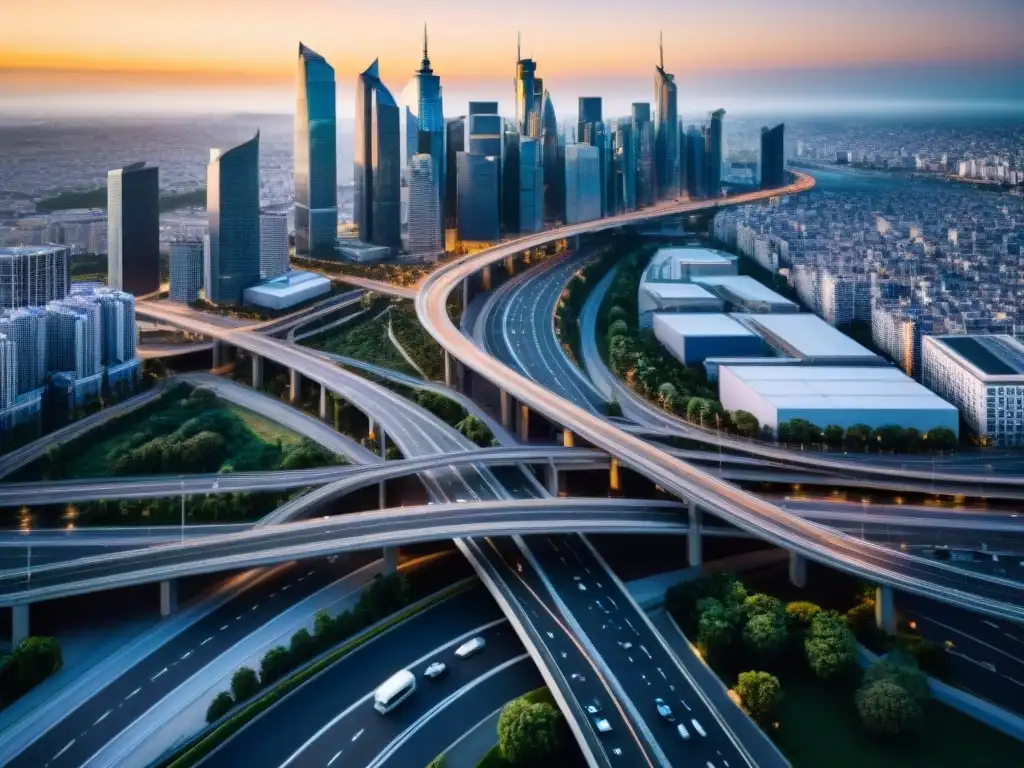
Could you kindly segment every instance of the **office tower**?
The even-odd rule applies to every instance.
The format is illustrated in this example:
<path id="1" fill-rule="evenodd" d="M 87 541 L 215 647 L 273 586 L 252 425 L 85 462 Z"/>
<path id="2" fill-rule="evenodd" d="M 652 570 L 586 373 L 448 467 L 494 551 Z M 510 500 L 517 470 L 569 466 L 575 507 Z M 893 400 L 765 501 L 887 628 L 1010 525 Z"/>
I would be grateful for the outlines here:
<path id="1" fill-rule="evenodd" d="M 559 166 L 559 135 L 557 121 L 552 101 L 549 93 L 545 91 L 542 101 L 541 140 L 542 144 L 544 189 L 543 196 L 543 220 L 558 221 L 564 219 L 564 169 Z"/>
<path id="2" fill-rule="evenodd" d="M 466 150 L 466 117 L 458 117 L 445 120 L 445 152 L 446 158 L 445 167 L 445 230 L 453 230 L 457 229 L 457 200 L 458 194 L 457 171 L 457 155 Z"/>
<path id="3" fill-rule="evenodd" d="M 518 232 L 523 233 L 540 232 L 543 222 L 544 173 L 541 141 L 531 138 L 521 138 L 519 145 L 519 205 Z"/>
<path id="4" fill-rule="evenodd" d="M 203 286 L 203 276 L 204 248 L 202 240 L 193 239 L 173 241 L 170 245 L 169 265 L 170 277 L 170 301 L 189 304 L 196 301 Z"/>
<path id="5" fill-rule="evenodd" d="M 632 130 L 635 149 L 636 173 L 636 206 L 641 207 L 653 204 L 654 200 L 654 149 L 655 145 L 653 125 L 651 121 L 651 114 L 650 105 L 646 103 L 633 103 L 632 108 Z"/>
<path id="6" fill-rule="evenodd" d="M 334 69 L 321 56 L 300 42 L 297 63 L 297 98 L 294 137 L 295 254 L 300 257 L 333 258 L 338 222 L 337 183 L 337 165 L 336 90 Z"/>
<path id="7" fill-rule="evenodd" d="M 419 258 L 434 259 L 444 251 L 444 241 L 438 209 L 439 205 L 438 184 L 435 177 L 435 158 L 431 153 L 423 152 L 412 156 L 409 167 L 409 253 Z M 429 146 L 429 138 L 423 143 Z"/>
<path id="8" fill-rule="evenodd" d="M 0 334 L 4 334 L 15 345 L 16 363 L 16 390 L 19 395 L 38 390 L 45 385 L 47 369 L 46 312 L 42 307 L 28 307 L 14 310 L 5 314 L 0 313 Z"/>
<path id="9" fill-rule="evenodd" d="M 108 214 L 108 285 L 141 295 L 157 292 L 160 287 L 159 260 L 159 184 L 157 167 L 147 167 L 145 162 L 138 162 L 123 168 L 109 171 L 107 184 Z"/>
<path id="10" fill-rule="evenodd" d="M 102 369 L 101 308 L 97 303 L 87 302 L 74 297 L 49 303 L 46 307 L 47 319 L 47 349 L 48 367 L 51 372 L 67 373 L 72 379 L 85 379 L 99 374 Z"/>
<path id="11" fill-rule="evenodd" d="M 466 151 L 472 154 L 486 156 L 494 156 L 500 160 L 502 153 L 503 123 L 498 111 L 498 102 L 481 102 L 475 101 L 469 103 L 468 124 L 466 134 Z"/>
<path id="12" fill-rule="evenodd" d="M 722 187 L 722 176 L 724 129 L 723 122 L 725 114 L 724 108 L 712 112 L 709 117 L 709 125 L 707 135 L 706 168 L 707 180 L 706 184 L 708 197 L 721 197 Z"/>
<path id="13" fill-rule="evenodd" d="M 506 125 L 503 135 L 503 145 L 501 167 L 501 192 L 500 196 L 501 212 L 501 231 L 503 235 L 515 234 L 520 231 L 520 146 L 521 134 L 516 130 L 514 125 Z"/>
<path id="14" fill-rule="evenodd" d="M 686 134 L 686 157 L 688 192 L 691 198 L 698 199 L 706 197 L 707 193 L 705 183 L 706 179 L 705 136 L 703 132 L 692 124 Z"/>
<path id="15" fill-rule="evenodd" d="M 289 271 L 289 248 L 286 216 L 282 214 L 270 213 L 262 213 L 260 217 L 260 279 L 277 277 Z M 329 253 L 333 254 L 334 244 L 332 238 Z M 323 250 L 317 253 L 325 253 Z"/>
<path id="16" fill-rule="evenodd" d="M 577 127 L 577 142 L 597 147 L 599 151 L 601 183 L 601 216 L 607 215 L 609 210 L 609 187 L 611 183 L 610 163 L 611 159 L 608 143 L 608 138 L 602 116 L 602 101 L 600 97 L 579 97 L 579 111 Z"/>
<path id="17" fill-rule="evenodd" d="M 497 157 L 480 155 L 461 151 L 457 157 L 457 170 L 458 192 L 457 201 L 458 239 L 464 243 L 495 243 L 500 236 L 499 193 L 499 161 Z"/>
<path id="18" fill-rule="evenodd" d="M 0 327 L 0 412 L 12 407 L 18 393 L 17 388 L 17 351 L 13 343 Z"/>
<path id="19" fill-rule="evenodd" d="M 401 151 L 399 109 L 392 95 L 380 79 L 378 59 L 374 61 L 358 78 L 356 92 L 354 172 L 355 185 L 354 216 L 360 239 L 365 242 L 390 248 L 394 255 L 401 247 Z"/>
<path id="20" fill-rule="evenodd" d="M 667 73 L 664 68 L 663 46 L 659 40 L 660 57 L 655 76 L 655 112 L 654 121 L 655 143 L 655 191 L 658 199 L 676 198 L 680 191 L 680 160 L 677 91 L 674 75 Z"/>
<path id="21" fill-rule="evenodd" d="M 536 65 L 532 59 L 522 59 L 519 36 L 517 32 L 517 56 L 515 81 L 516 97 L 516 113 L 515 117 L 517 131 L 522 135 L 537 138 L 531 131 L 532 126 L 536 132 L 540 121 L 536 116 L 537 92 L 535 79 Z"/>
<path id="22" fill-rule="evenodd" d="M 637 174 L 636 141 L 633 131 L 634 125 L 631 118 L 623 118 L 618 121 L 613 137 L 613 159 L 611 207 L 614 212 L 626 212 L 635 210 L 637 206 Z"/>
<path id="23" fill-rule="evenodd" d="M 207 203 L 209 226 L 209 247 L 204 266 L 204 285 L 207 300 L 214 303 L 242 305 L 244 290 L 260 280 L 259 161 L 259 132 L 251 140 L 227 150 L 211 149 L 210 160 L 207 170 Z"/>
<path id="24" fill-rule="evenodd" d="M 99 306 L 100 318 L 100 361 L 105 366 L 129 362 L 136 357 L 136 332 L 134 295 L 125 292 L 102 288 L 73 294 L 73 298 L 79 299 L 81 306 L 94 305 Z"/>
<path id="25" fill-rule="evenodd" d="M 762 127 L 759 163 L 760 185 L 762 189 L 769 189 L 783 187 L 786 181 L 784 166 L 784 124 L 780 123 L 773 128 Z"/>
<path id="26" fill-rule="evenodd" d="M 57 299 L 62 299 L 68 294 L 71 282 L 70 273 L 71 249 L 66 246 L 21 246 L 0 249 L 0 310 L 29 306 L 40 306 Z"/>
<path id="27" fill-rule="evenodd" d="M 434 181 L 438 215 L 438 228 L 443 227 L 446 191 L 445 122 L 443 115 L 442 90 L 439 77 L 433 74 L 428 54 L 427 29 L 424 25 L 423 56 L 420 67 L 401 94 L 402 160 L 406 173 L 406 183 L 410 185 L 411 161 L 414 155 L 425 152 L 431 156 L 431 175 Z M 410 225 L 410 242 L 414 235 Z M 426 139 L 420 138 L 426 133 Z M 409 193 L 411 199 L 411 187 Z"/>
<path id="28" fill-rule="evenodd" d="M 601 217 L 601 196 L 600 153 L 597 147 L 584 144 L 567 144 L 565 150 L 566 224 L 574 224 L 594 220 Z"/>

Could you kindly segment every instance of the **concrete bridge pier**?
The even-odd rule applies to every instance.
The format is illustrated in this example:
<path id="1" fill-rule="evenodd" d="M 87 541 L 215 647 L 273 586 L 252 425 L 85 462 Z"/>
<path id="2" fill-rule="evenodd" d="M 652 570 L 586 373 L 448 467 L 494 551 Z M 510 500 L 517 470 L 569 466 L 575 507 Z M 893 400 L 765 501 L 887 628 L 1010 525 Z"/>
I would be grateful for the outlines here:
<path id="1" fill-rule="evenodd" d="M 298 403 L 301 384 L 301 375 L 295 368 L 289 368 L 289 402 L 293 404 Z"/>
<path id="2" fill-rule="evenodd" d="M 562 443 L 563 447 L 568 448 L 575 448 L 575 435 L 571 430 L 567 429 L 562 429 Z"/>
<path id="3" fill-rule="evenodd" d="M 214 340 L 212 347 L 212 370 L 218 370 L 224 363 L 224 356 L 223 342 L 216 340 Z"/>
<path id="4" fill-rule="evenodd" d="M 320 389 L 319 416 L 322 421 L 327 421 L 328 397 L 327 389 L 325 385 L 321 384 Z"/>
<path id="5" fill-rule="evenodd" d="M 513 398 L 504 390 L 500 390 L 500 417 L 501 425 L 507 429 L 511 427 L 512 421 L 512 402 Z"/>
<path id="6" fill-rule="evenodd" d="M 875 614 L 876 624 L 878 628 L 890 634 L 894 634 L 896 630 L 896 618 L 893 592 L 891 587 L 887 585 L 883 585 L 876 588 L 875 599 Z"/>
<path id="7" fill-rule="evenodd" d="M 378 482 L 378 495 L 379 509 L 385 509 L 387 505 L 387 483 L 384 479 Z M 380 454 L 382 459 L 386 461 L 387 455 L 387 435 L 381 428 L 379 438 Z"/>
<path id="8" fill-rule="evenodd" d="M 560 490 L 560 475 L 559 471 L 553 462 L 549 462 L 544 468 L 544 476 L 546 488 L 552 497 L 558 497 Z"/>
<path id="9" fill-rule="evenodd" d="M 391 575 L 397 573 L 398 557 L 398 546 L 392 546 L 383 548 L 383 567 L 382 571 L 384 575 Z"/>
<path id="10" fill-rule="evenodd" d="M 508 277 L 513 277 L 515 274 L 515 256 L 508 256 L 504 261 L 506 273 Z"/>
<path id="11" fill-rule="evenodd" d="M 701 531 L 702 517 L 702 513 L 696 502 L 690 501 L 688 504 L 688 517 L 689 531 L 687 535 L 687 562 L 690 567 L 698 567 L 702 565 L 702 536 Z"/>
<path id="12" fill-rule="evenodd" d="M 807 563 L 805 557 L 794 552 L 790 552 L 789 559 L 789 578 L 792 585 L 802 588 L 807 586 Z"/>
<path id="13" fill-rule="evenodd" d="M 30 604 L 20 604 L 12 606 L 12 634 L 11 639 L 12 645 L 12 649 L 17 647 L 22 641 L 29 637 L 30 633 Z"/>
<path id="14" fill-rule="evenodd" d="M 263 359 L 260 355 L 254 354 L 252 356 L 252 387 L 257 390 L 263 390 Z"/>
<path id="15" fill-rule="evenodd" d="M 160 582 L 160 612 L 162 617 L 167 617 L 176 611 L 178 606 L 178 584 L 177 580 L 172 579 Z"/>
<path id="16" fill-rule="evenodd" d="M 528 406 L 524 404 L 520 404 L 519 412 L 518 431 L 518 437 L 521 443 L 525 443 L 529 442 L 530 430 L 530 411 Z"/>
<path id="17" fill-rule="evenodd" d="M 609 468 L 609 490 L 610 494 L 616 495 L 621 492 L 621 486 L 620 469 L 618 459 L 615 457 L 611 457 Z"/>

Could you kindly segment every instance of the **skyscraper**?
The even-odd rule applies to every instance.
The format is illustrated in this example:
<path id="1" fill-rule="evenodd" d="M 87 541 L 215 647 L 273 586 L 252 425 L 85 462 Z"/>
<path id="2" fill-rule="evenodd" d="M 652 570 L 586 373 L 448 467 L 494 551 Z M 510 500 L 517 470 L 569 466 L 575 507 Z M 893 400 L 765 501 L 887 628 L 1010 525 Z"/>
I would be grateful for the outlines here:
<path id="1" fill-rule="evenodd" d="M 709 117 L 709 126 L 707 136 L 707 145 L 706 168 L 707 180 L 706 184 L 708 197 L 720 197 L 722 190 L 722 176 L 724 129 L 723 122 L 725 114 L 725 109 L 719 109 L 712 112 Z"/>
<path id="2" fill-rule="evenodd" d="M 0 413 L 12 406 L 18 393 L 17 386 L 17 351 L 14 344 L 0 328 Z"/>
<path id="3" fill-rule="evenodd" d="M 564 219 L 564 170 L 559 163 L 559 134 L 556 116 L 550 94 L 545 90 L 542 102 L 542 126 L 541 135 L 543 159 L 543 177 L 544 185 L 543 218 L 550 221 L 560 221 Z"/>
<path id="4" fill-rule="evenodd" d="M 660 59 L 655 74 L 655 188 L 658 199 L 674 198 L 679 194 L 680 176 L 680 163 L 677 88 L 673 75 L 666 72 L 664 66 L 663 45 L 659 42 Z"/>
<path id="5" fill-rule="evenodd" d="M 182 303 L 191 303 L 197 300 L 203 284 L 203 272 L 204 250 L 203 241 L 196 239 L 184 239 L 171 242 L 169 258 L 170 284 L 170 301 Z"/>
<path id="6" fill-rule="evenodd" d="M 633 131 L 633 122 L 631 118 L 623 118 L 618 121 L 613 137 L 613 147 L 612 180 L 610 205 L 613 212 L 628 212 L 636 209 L 637 178 L 636 143 Z"/>
<path id="7" fill-rule="evenodd" d="M 459 152 L 457 158 L 458 202 L 458 239 L 464 243 L 495 243 L 500 236 L 499 195 L 499 158 L 466 152 Z"/>
<path id="8" fill-rule="evenodd" d="M 409 253 L 419 258 L 434 259 L 444 251 L 444 242 L 438 210 L 439 203 L 438 186 L 435 177 L 434 155 L 424 152 L 412 156 L 409 167 Z M 425 134 L 423 144 L 429 145 L 429 140 Z"/>
<path id="9" fill-rule="evenodd" d="M 706 165 L 705 134 L 695 126 L 691 124 L 686 135 L 686 156 L 688 191 L 690 198 L 700 199 L 707 197 L 706 182 Z"/>
<path id="10" fill-rule="evenodd" d="M 294 138 L 295 251 L 299 257 L 333 258 L 338 222 L 337 189 L 337 164 L 336 91 L 334 70 L 320 55 L 300 43 L 298 52 L 297 97 Z"/>
<path id="11" fill-rule="evenodd" d="M 445 187 L 445 230 L 456 230 L 458 221 L 457 210 L 458 185 L 457 178 L 457 155 L 466 150 L 466 117 L 458 117 L 445 120 L 445 154 L 446 158 Z"/>
<path id="12" fill-rule="evenodd" d="M 516 130 L 514 125 L 505 125 L 502 139 L 503 145 L 501 167 L 501 230 L 503 235 L 515 234 L 520 231 L 520 146 L 521 134 Z"/>
<path id="13" fill-rule="evenodd" d="M 159 261 L 159 191 L 158 168 L 146 166 L 145 162 L 138 162 L 128 166 L 108 172 L 108 285 L 139 295 L 157 292 L 160 286 Z"/>
<path id="14" fill-rule="evenodd" d="M 611 157 L 608 142 L 609 137 L 606 132 L 602 116 L 602 101 L 600 97 L 579 97 L 579 111 L 577 127 L 577 142 L 587 144 L 598 148 L 600 161 L 601 195 L 601 216 L 607 215 L 609 208 L 609 187 L 611 183 Z"/>
<path id="15" fill-rule="evenodd" d="M 20 307 L 44 305 L 50 301 L 64 298 L 70 290 L 71 280 L 70 274 L 71 248 L 63 245 L 55 246 L 36 246 L 0 247 L 0 311 Z"/>
<path id="16" fill-rule="evenodd" d="M 655 145 L 654 130 L 651 120 L 651 114 L 650 105 L 646 103 L 633 103 L 632 108 L 632 127 L 635 150 L 636 168 L 636 205 L 640 207 L 654 204 L 654 149 Z"/>
<path id="17" fill-rule="evenodd" d="M 287 224 L 286 215 L 277 213 L 262 213 L 260 217 L 260 275 L 261 279 L 277 277 L 289 271 L 289 254 Z M 333 238 L 330 251 L 333 255 Z"/>
<path id="18" fill-rule="evenodd" d="M 227 150 L 212 149 L 207 170 L 207 204 L 209 224 L 209 249 L 204 267 L 204 283 L 207 300 L 215 303 L 242 304 L 244 290 L 260 280 L 259 164 L 259 132 L 251 140 Z"/>
<path id="19" fill-rule="evenodd" d="M 438 227 L 443 226 L 446 193 L 445 122 L 443 115 L 442 90 L 439 77 L 433 74 L 428 54 L 427 29 L 424 25 L 423 56 L 420 67 L 401 94 L 400 114 L 402 151 L 401 155 L 410 202 L 404 220 L 408 221 L 411 215 L 411 161 L 414 155 L 425 152 L 431 156 L 432 177 L 437 198 Z M 415 234 L 409 221 L 409 231 L 410 245 Z M 420 167 L 421 175 L 423 168 L 422 161 Z M 426 139 L 421 138 L 426 133 Z"/>
<path id="20" fill-rule="evenodd" d="M 784 165 L 784 124 L 780 123 L 773 128 L 762 127 L 759 164 L 760 168 L 760 185 L 762 189 L 770 189 L 785 186 L 786 180 Z"/>
<path id="21" fill-rule="evenodd" d="M 565 150 L 566 224 L 574 224 L 594 220 L 601 217 L 601 195 L 600 154 L 598 148 L 591 145 L 581 144 L 567 144 Z"/>
<path id="22" fill-rule="evenodd" d="M 543 222 L 543 207 L 544 173 L 541 143 L 537 138 L 521 138 L 519 146 L 519 207 L 518 232 L 529 233 L 541 231 Z"/>
<path id="23" fill-rule="evenodd" d="M 469 103 L 468 124 L 466 134 L 466 151 L 472 154 L 487 156 L 494 156 L 500 160 L 502 152 L 503 122 L 498 110 L 498 102 L 488 101 L 474 101 Z"/>
<path id="24" fill-rule="evenodd" d="M 536 65 L 532 59 L 522 59 L 519 36 L 517 32 L 517 54 L 515 84 L 516 122 L 516 128 L 521 135 L 535 137 L 531 132 L 531 126 L 539 125 L 539 120 L 534 117 L 537 102 L 535 77 Z"/>
<path id="25" fill-rule="evenodd" d="M 16 394 L 20 395 L 40 389 L 45 385 L 47 370 L 46 310 L 41 307 L 29 307 L 17 309 L 6 314 L 0 313 L 0 334 L 4 334 L 14 345 L 16 356 Z"/>
<path id="26" fill-rule="evenodd" d="M 356 105 L 354 171 L 355 188 L 354 201 L 354 216 L 360 239 L 365 242 L 388 247 L 396 254 L 401 245 L 401 147 L 398 105 L 380 78 L 378 59 L 358 77 L 356 89 Z"/>

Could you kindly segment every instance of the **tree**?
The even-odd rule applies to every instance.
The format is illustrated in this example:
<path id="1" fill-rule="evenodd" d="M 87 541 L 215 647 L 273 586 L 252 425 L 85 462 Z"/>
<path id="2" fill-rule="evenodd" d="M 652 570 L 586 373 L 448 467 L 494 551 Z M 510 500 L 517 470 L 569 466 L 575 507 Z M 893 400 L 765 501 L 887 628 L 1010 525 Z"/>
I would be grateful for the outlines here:
<path id="1" fill-rule="evenodd" d="M 659 401 L 663 408 L 668 406 L 666 405 L 677 396 L 677 391 L 675 386 L 668 382 L 664 382 L 657 388 L 658 397 Z"/>
<path id="2" fill-rule="evenodd" d="M 874 430 L 874 435 L 879 451 L 901 452 L 905 450 L 905 431 L 900 425 L 882 425 Z"/>
<path id="3" fill-rule="evenodd" d="M 862 723 L 868 731 L 879 735 L 894 736 L 911 733 L 919 729 L 923 723 L 923 713 L 919 705 L 907 691 L 892 681 L 883 679 L 862 687 L 855 696 L 855 704 Z"/>
<path id="4" fill-rule="evenodd" d="M 904 435 L 904 451 L 915 453 L 920 451 L 923 438 L 919 430 L 913 427 L 905 428 Z"/>
<path id="5" fill-rule="evenodd" d="M 842 617 L 831 613 L 818 613 L 812 620 L 804 644 L 807 660 L 813 672 L 822 679 L 827 679 L 850 668 L 854 661 L 854 640 Z"/>
<path id="6" fill-rule="evenodd" d="M 736 636 L 741 615 L 739 611 L 724 604 L 715 598 L 704 598 L 698 604 L 699 615 L 698 624 L 698 642 L 708 655 L 713 655 L 722 652 L 731 646 Z"/>
<path id="7" fill-rule="evenodd" d="M 803 601 L 795 601 L 787 604 L 785 610 L 787 618 L 794 627 L 798 627 L 802 630 L 808 629 L 814 617 L 823 611 L 819 606 L 811 602 Z"/>
<path id="8" fill-rule="evenodd" d="M 251 698 L 260 690 L 260 682 L 255 671 L 248 667 L 244 666 L 235 671 L 232 677 L 231 684 L 231 692 L 235 701 L 242 702 Z"/>
<path id="9" fill-rule="evenodd" d="M 957 439 L 955 434 L 951 429 L 939 427 L 929 430 L 926 436 L 927 444 L 932 451 L 952 451 L 957 445 Z"/>
<path id="10" fill-rule="evenodd" d="M 622 306 L 614 305 L 608 310 L 607 321 L 611 324 L 620 320 L 628 323 L 629 319 L 629 314 Z"/>
<path id="11" fill-rule="evenodd" d="M 206 715 L 206 723 L 212 724 L 228 713 L 233 707 L 235 702 L 230 693 L 226 692 L 219 692 L 209 706 Z"/>
<path id="12" fill-rule="evenodd" d="M 316 642 L 312 636 L 306 628 L 301 628 L 292 635 L 289 650 L 293 663 L 297 665 L 309 660 L 316 654 L 317 646 Z"/>
<path id="13" fill-rule="evenodd" d="M 783 609 L 781 601 L 774 597 L 763 593 L 756 593 L 745 598 L 742 605 L 744 613 L 749 617 L 753 617 L 761 615 L 781 615 Z"/>
<path id="14" fill-rule="evenodd" d="M 314 621 L 314 637 L 321 650 L 328 647 L 337 641 L 338 637 L 337 633 L 338 625 L 325 609 L 322 609 L 315 614 Z"/>
<path id="15" fill-rule="evenodd" d="M 881 680 L 888 680 L 903 689 L 916 701 L 920 702 L 928 700 L 932 695 L 927 676 L 920 670 L 916 661 L 912 658 L 898 651 L 893 651 L 886 656 L 877 660 L 865 670 L 862 680 L 862 686 L 868 686 Z"/>
<path id="16" fill-rule="evenodd" d="M 522 698 L 511 701 L 503 708 L 498 721 L 498 743 L 504 757 L 514 765 L 525 766 L 535 765 L 551 755 L 558 748 L 558 712 L 547 702 L 531 702 Z"/>
<path id="17" fill-rule="evenodd" d="M 772 721 L 778 706 L 784 696 L 779 681 L 775 676 L 763 671 L 748 671 L 740 673 L 734 690 L 739 696 L 744 710 L 757 722 L 763 725 Z"/>
<path id="18" fill-rule="evenodd" d="M 823 432 L 823 437 L 826 444 L 832 448 L 841 448 L 844 441 L 844 432 L 843 428 L 837 425 L 828 425 Z"/>
<path id="19" fill-rule="evenodd" d="M 872 430 L 868 425 L 862 424 L 854 424 L 847 428 L 845 434 L 845 442 L 849 450 L 856 451 L 864 451 L 872 435 Z"/>
<path id="20" fill-rule="evenodd" d="M 747 411 L 741 410 L 737 410 L 732 413 L 732 420 L 736 427 L 738 433 L 742 436 L 750 438 L 756 438 L 760 432 L 760 424 L 757 418 L 752 414 Z"/>
<path id="21" fill-rule="evenodd" d="M 776 613 L 765 613 L 752 616 L 747 622 L 743 631 L 743 640 L 748 647 L 762 658 L 769 658 L 776 655 L 783 650 L 787 643 L 788 638 L 785 620 L 780 612 Z"/>
<path id="22" fill-rule="evenodd" d="M 625 320 L 621 319 L 617 319 L 609 324 L 607 335 L 609 339 L 612 339 L 619 336 L 628 336 L 629 332 L 629 327 Z"/>
<path id="23" fill-rule="evenodd" d="M 294 665 L 288 649 L 282 646 L 277 646 L 268 651 L 262 658 L 260 668 L 260 679 L 264 687 L 280 679 L 292 669 Z"/>
<path id="24" fill-rule="evenodd" d="M 875 603 L 873 598 L 864 598 L 846 612 L 846 625 L 856 638 L 865 638 L 876 628 L 875 611 Z"/>
<path id="25" fill-rule="evenodd" d="M 12 654 L 16 677 L 22 690 L 27 690 L 33 687 L 59 670 L 63 664 L 62 650 L 54 637 L 34 636 L 25 639 L 15 649 Z"/>

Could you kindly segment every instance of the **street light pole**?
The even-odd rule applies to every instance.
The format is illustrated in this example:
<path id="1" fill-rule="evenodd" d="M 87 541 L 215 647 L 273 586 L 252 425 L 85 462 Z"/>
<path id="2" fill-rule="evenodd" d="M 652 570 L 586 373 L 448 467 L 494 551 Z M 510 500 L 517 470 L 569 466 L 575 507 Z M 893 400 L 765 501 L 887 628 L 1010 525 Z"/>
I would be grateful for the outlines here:
<path id="1" fill-rule="evenodd" d="M 181 543 L 184 544 L 185 534 L 185 486 L 183 478 L 181 481 Z"/>

